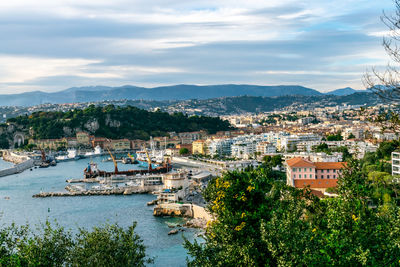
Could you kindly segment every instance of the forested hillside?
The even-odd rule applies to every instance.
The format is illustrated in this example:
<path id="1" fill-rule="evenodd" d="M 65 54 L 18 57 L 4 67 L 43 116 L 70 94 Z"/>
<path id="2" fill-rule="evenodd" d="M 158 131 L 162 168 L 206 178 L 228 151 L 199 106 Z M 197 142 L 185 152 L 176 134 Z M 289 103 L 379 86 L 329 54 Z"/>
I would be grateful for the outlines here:
<path id="1" fill-rule="evenodd" d="M 114 139 L 123 138 L 147 140 L 151 136 L 166 136 L 170 132 L 184 132 L 204 130 L 210 133 L 214 133 L 218 131 L 231 129 L 229 122 L 216 118 L 201 116 L 187 116 L 180 113 L 170 114 L 158 111 L 151 112 L 130 106 L 124 107 L 116 107 L 112 105 L 104 107 L 96 107 L 92 105 L 85 109 L 81 110 L 79 109 L 66 112 L 36 112 L 32 114 L 9 119 L 8 123 L 14 123 L 35 138 L 40 139 L 57 138 L 73 136 L 79 131 L 85 131 L 96 136 Z"/>

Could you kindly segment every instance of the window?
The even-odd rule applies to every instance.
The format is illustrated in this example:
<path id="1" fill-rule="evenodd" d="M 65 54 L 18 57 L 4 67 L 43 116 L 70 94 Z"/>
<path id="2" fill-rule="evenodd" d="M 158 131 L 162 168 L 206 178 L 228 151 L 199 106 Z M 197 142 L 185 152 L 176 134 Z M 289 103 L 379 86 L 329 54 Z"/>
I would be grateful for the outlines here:
<path id="1" fill-rule="evenodd" d="M 330 175 L 327 175 L 328 180 L 330 177 Z"/>
<path id="2" fill-rule="evenodd" d="M 310 173 L 312 170 L 312 168 L 309 168 Z"/>
<path id="3" fill-rule="evenodd" d="M 331 171 L 328 169 L 327 172 L 328 173 Z"/>
<path id="4" fill-rule="evenodd" d="M 336 169 L 333 169 L 333 173 L 336 173 Z"/>
<path id="5" fill-rule="evenodd" d="M 312 178 L 312 174 L 310 174 L 309 177 Z"/>
<path id="6" fill-rule="evenodd" d="M 333 179 L 337 178 L 336 177 L 336 175 L 333 175 Z"/>
<path id="7" fill-rule="evenodd" d="M 299 174 L 299 178 L 301 178 L 301 174 Z"/>
<path id="8" fill-rule="evenodd" d="M 321 170 L 321 173 L 325 172 L 323 171 L 325 170 Z"/>
<path id="9" fill-rule="evenodd" d="M 325 178 L 324 177 L 324 175 L 321 175 L 321 179 Z"/>
<path id="10" fill-rule="evenodd" d="M 296 178 L 296 175 L 294 173 L 293 178 Z"/>
<path id="11" fill-rule="evenodd" d="M 293 172 L 296 172 L 296 168 L 293 168 Z"/>
<path id="12" fill-rule="evenodd" d="M 308 171 L 307 170 L 307 168 L 304 168 L 304 172 Z"/>

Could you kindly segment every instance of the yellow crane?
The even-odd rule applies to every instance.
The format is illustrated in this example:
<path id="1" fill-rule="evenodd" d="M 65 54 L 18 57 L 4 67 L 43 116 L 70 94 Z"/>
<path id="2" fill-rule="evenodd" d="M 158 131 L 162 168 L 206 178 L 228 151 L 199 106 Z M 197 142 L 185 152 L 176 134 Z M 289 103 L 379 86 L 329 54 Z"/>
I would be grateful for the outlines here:
<path id="1" fill-rule="evenodd" d="M 115 168 L 115 174 L 119 173 L 118 172 L 118 168 L 117 163 L 114 157 L 110 151 L 108 147 L 107 149 L 108 151 L 114 164 Z"/>
<path id="2" fill-rule="evenodd" d="M 152 164 L 151 159 L 149 155 L 146 147 L 144 147 L 144 148 L 146 155 L 148 163 L 149 170 L 152 170 Z"/>

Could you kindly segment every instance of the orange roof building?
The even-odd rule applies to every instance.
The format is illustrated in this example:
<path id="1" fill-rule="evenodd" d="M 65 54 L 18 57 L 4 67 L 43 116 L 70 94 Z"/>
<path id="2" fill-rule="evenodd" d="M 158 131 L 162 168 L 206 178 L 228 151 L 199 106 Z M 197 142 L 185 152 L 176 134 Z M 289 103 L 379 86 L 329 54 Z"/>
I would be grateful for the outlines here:
<path id="1" fill-rule="evenodd" d="M 297 157 L 298 158 L 293 158 L 286 161 L 287 167 L 287 184 L 293 186 L 297 188 L 303 188 L 308 186 L 312 189 L 318 190 L 324 192 L 328 188 L 332 187 L 336 187 L 337 183 L 337 179 L 340 174 L 342 169 L 345 168 L 346 164 L 345 162 L 313 162 L 306 159 L 301 158 Z"/>

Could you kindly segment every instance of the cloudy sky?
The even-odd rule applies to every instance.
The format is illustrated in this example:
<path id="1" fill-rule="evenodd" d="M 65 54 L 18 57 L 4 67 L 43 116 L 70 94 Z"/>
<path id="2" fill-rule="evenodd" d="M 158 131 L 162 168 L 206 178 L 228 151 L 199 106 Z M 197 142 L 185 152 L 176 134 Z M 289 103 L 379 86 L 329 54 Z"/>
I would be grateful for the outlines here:
<path id="1" fill-rule="evenodd" d="M 144 86 L 152 86 L 176 84 L 207 84 L 242 83 L 266 85 L 297 84 L 324 91 L 350 86 L 362 90 L 361 76 L 369 66 L 385 66 L 389 60 L 381 46 L 382 36 L 386 30 L 380 19 L 383 10 L 389 13 L 394 10 L 392 0 L 248 0 L 244 1 L 232 0 L 150 0 L 14 0 L 0 1 L 0 93 L 13 93 L 37 90 L 56 91 L 74 86 L 105 85 L 118 86 L 128 84 Z"/>

